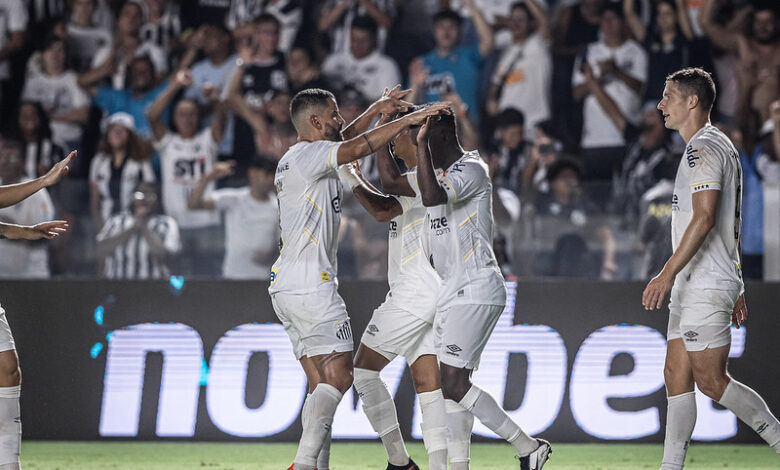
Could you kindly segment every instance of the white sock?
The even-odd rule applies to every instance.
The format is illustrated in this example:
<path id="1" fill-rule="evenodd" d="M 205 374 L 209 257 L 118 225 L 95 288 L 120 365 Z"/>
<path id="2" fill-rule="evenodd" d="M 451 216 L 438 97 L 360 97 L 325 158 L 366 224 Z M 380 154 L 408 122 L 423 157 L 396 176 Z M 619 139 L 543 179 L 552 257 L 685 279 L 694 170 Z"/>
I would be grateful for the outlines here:
<path id="1" fill-rule="evenodd" d="M 473 426 L 474 416 L 455 401 L 446 399 L 445 406 L 447 415 L 448 439 L 448 453 L 451 470 L 468 470 L 470 459 L 470 443 L 471 433 Z"/>
<path id="2" fill-rule="evenodd" d="M 410 458 L 405 446 L 398 422 L 395 405 L 391 396 L 386 386 L 380 377 L 379 372 L 360 368 L 354 368 L 354 385 L 363 402 L 363 409 L 373 429 L 377 432 L 385 447 L 388 455 L 388 463 L 399 466 L 409 464 Z"/>
<path id="3" fill-rule="evenodd" d="M 775 418 L 762 398 L 752 389 L 732 379 L 727 386 L 719 402 L 723 406 L 729 409 L 741 420 L 747 424 L 761 436 L 776 452 L 780 455 L 780 422 Z"/>
<path id="4" fill-rule="evenodd" d="M 514 446 L 519 456 L 526 456 L 538 448 L 539 444 L 536 439 L 530 437 L 515 423 L 490 395 L 473 384 L 459 404 L 464 408 L 469 411 L 487 427 Z"/>
<path id="5" fill-rule="evenodd" d="M 424 444 L 429 457 L 429 470 L 447 470 L 447 417 L 444 398 L 440 388 L 434 391 L 418 393 L 422 416 L 422 421 L 421 425 Z"/>
<path id="6" fill-rule="evenodd" d="M 19 402 L 21 386 L 14 386 L 12 387 L 0 387 L 0 469 L 4 469 L 12 470 L 21 468 L 19 459 L 21 442 L 21 430 L 20 407 Z"/>
<path id="7" fill-rule="evenodd" d="M 661 470 L 682 470 L 690 441 L 696 422 L 697 412 L 695 392 L 689 392 L 678 395 L 668 397 L 667 419 L 664 443 L 664 451 Z"/>
<path id="8" fill-rule="evenodd" d="M 303 430 L 294 462 L 294 469 L 299 470 L 311 470 L 316 467 L 318 455 L 327 436 L 330 432 L 334 414 L 342 396 L 338 389 L 326 383 L 320 383 L 306 400 L 303 411 L 307 425 Z"/>
<path id="9" fill-rule="evenodd" d="M 321 449 L 317 459 L 317 470 L 330 470 L 329 464 L 331 443 L 332 431 L 329 431 L 324 441 Z"/>

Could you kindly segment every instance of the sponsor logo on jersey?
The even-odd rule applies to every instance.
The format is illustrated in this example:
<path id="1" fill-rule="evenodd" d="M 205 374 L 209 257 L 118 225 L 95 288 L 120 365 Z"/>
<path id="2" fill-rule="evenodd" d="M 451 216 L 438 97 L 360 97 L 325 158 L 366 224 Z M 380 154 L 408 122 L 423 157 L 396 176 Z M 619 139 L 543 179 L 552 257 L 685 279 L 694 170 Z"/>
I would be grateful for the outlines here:
<path id="1" fill-rule="evenodd" d="M 281 173 L 285 171 L 288 171 L 290 168 L 289 162 L 287 162 L 282 165 L 278 165 L 276 171 L 277 174 Z"/>
<path id="2" fill-rule="evenodd" d="M 345 320 L 344 322 L 336 324 L 336 337 L 341 340 L 350 340 L 352 337 L 352 333 L 350 324 L 348 320 Z"/>
<path id="3" fill-rule="evenodd" d="M 330 282 L 331 278 L 329 274 L 329 273 L 323 271 L 323 272 L 320 273 L 321 277 L 320 278 L 322 282 Z"/>
<path id="4" fill-rule="evenodd" d="M 698 151 L 698 150 L 692 148 L 692 146 L 688 146 L 686 150 L 686 157 L 688 165 L 690 168 L 694 168 L 696 165 L 696 160 L 699 160 L 699 157 L 695 155 Z"/>
<path id="5" fill-rule="evenodd" d="M 334 212 L 339 213 L 341 212 L 340 199 L 340 195 L 337 195 L 337 196 L 333 198 L 331 202 Z"/>
<path id="6" fill-rule="evenodd" d="M 273 285 L 277 279 L 279 269 L 276 267 L 272 267 L 270 274 L 270 284 Z"/>
<path id="7" fill-rule="evenodd" d="M 397 238 L 398 234 L 397 233 L 397 222 L 393 221 L 390 222 L 389 231 L 389 237 L 395 239 L 393 238 Z"/>
<path id="8" fill-rule="evenodd" d="M 430 229 L 434 231 L 437 236 L 445 234 L 451 232 L 448 226 L 448 222 L 446 217 L 441 217 L 439 218 L 430 219 Z"/>
<path id="9" fill-rule="evenodd" d="M 678 211 L 680 210 L 678 205 L 679 203 L 679 199 L 677 195 L 675 194 L 673 194 L 672 199 L 672 205 L 671 210 L 674 211 Z"/>
<path id="10" fill-rule="evenodd" d="M 462 348 L 454 344 L 450 344 L 445 346 L 447 350 L 446 353 L 453 356 L 459 356 L 459 353 L 462 352 Z"/>
<path id="11" fill-rule="evenodd" d="M 371 324 L 367 327 L 366 332 L 366 333 L 370 335 L 375 336 L 379 331 L 378 327 L 375 324 Z"/>
<path id="12" fill-rule="evenodd" d="M 690 330 L 683 334 L 686 338 L 686 341 L 691 342 L 695 342 L 697 341 L 696 337 L 700 334 L 691 330 Z"/>

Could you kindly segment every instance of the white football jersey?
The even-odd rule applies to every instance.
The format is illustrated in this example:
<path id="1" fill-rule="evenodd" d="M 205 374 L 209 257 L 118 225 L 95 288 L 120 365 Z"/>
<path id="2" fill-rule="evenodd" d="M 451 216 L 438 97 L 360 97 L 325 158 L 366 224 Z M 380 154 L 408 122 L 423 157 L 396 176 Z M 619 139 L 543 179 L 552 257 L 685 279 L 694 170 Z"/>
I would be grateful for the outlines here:
<path id="1" fill-rule="evenodd" d="M 289 149 L 278 163 L 275 179 L 279 209 L 281 236 L 279 257 L 271 269 L 271 282 L 269 293 L 283 292 L 294 293 L 314 293 L 322 283 L 337 283 L 337 253 L 342 194 L 341 184 L 337 170 L 337 151 L 342 142 L 317 141 L 313 142 L 298 142 Z"/>
<path id="2" fill-rule="evenodd" d="M 429 323 L 433 323 L 439 291 L 440 280 L 423 251 L 422 239 L 427 211 L 423 204 L 416 185 L 416 172 L 413 170 L 406 174 L 417 194 L 415 197 L 395 196 L 402 208 L 402 213 L 390 221 L 388 248 L 388 281 L 390 289 L 386 299 L 400 308 Z"/>
<path id="3" fill-rule="evenodd" d="M 738 251 L 741 226 L 742 175 L 739 155 L 729 138 L 714 126 L 708 124 L 697 132 L 688 143 L 677 172 L 672 203 L 672 241 L 675 252 L 693 216 L 692 195 L 698 191 L 719 190 L 720 194 L 715 225 L 707 235 L 702 245 L 687 265 L 676 277 L 675 284 L 703 289 L 742 289 L 743 285 Z"/>
<path id="4" fill-rule="evenodd" d="M 448 203 L 427 208 L 426 228 L 428 241 L 426 248 L 430 261 L 442 280 L 438 308 L 459 304 L 505 305 L 506 287 L 492 248 L 493 219 L 492 212 L 492 185 L 489 177 L 487 165 L 476 150 L 466 153 L 439 176 L 438 180 L 448 196 Z"/>
<path id="5" fill-rule="evenodd" d="M 213 211 L 205 210 L 189 210 L 188 205 L 189 195 L 201 177 L 210 172 L 217 155 L 218 144 L 214 140 L 210 128 L 206 128 L 190 139 L 184 139 L 177 133 L 166 132 L 163 138 L 155 143 L 155 148 L 160 154 L 161 165 L 163 206 L 166 214 L 174 218 L 181 229 L 189 229 L 220 224 L 219 214 Z M 214 183 L 209 183 L 205 192 L 209 193 L 214 190 Z"/>

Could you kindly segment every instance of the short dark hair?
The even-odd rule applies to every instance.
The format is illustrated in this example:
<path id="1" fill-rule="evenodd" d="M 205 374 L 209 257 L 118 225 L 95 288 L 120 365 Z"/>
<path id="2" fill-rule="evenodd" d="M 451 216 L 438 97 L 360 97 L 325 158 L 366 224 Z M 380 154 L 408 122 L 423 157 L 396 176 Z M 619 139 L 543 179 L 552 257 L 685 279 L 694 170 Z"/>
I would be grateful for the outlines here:
<path id="1" fill-rule="evenodd" d="M 270 13 L 262 13 L 256 17 L 253 21 L 255 25 L 259 25 L 263 23 L 272 23 L 276 25 L 280 30 L 281 26 L 281 21 L 274 15 Z"/>
<path id="2" fill-rule="evenodd" d="M 357 29 L 365 31 L 369 33 L 374 37 L 377 35 L 378 29 L 378 24 L 374 19 L 369 16 L 365 15 L 361 15 L 354 18 L 352 22 L 350 27 L 353 29 Z"/>
<path id="3" fill-rule="evenodd" d="M 453 10 L 449 9 L 445 9 L 438 12 L 434 15 L 432 19 L 434 25 L 440 21 L 449 20 L 455 22 L 458 26 L 462 26 L 463 19 L 460 14 Z"/>
<path id="4" fill-rule="evenodd" d="M 516 9 L 518 9 L 522 10 L 526 13 L 529 18 L 533 18 L 532 14 L 529 8 L 524 1 L 517 1 L 513 3 L 512 3 L 510 7 L 510 12 Z"/>
<path id="5" fill-rule="evenodd" d="M 497 115 L 496 120 L 496 128 L 499 129 L 514 125 L 525 126 L 525 117 L 523 113 L 519 109 L 513 108 L 506 108 Z"/>
<path id="6" fill-rule="evenodd" d="M 258 154 L 253 157 L 249 164 L 249 169 L 257 169 L 262 170 L 268 173 L 273 173 L 276 171 L 277 163 L 276 161 L 268 156 L 262 154 Z"/>
<path id="7" fill-rule="evenodd" d="M 290 112 L 292 120 L 295 121 L 298 115 L 302 112 L 314 106 L 327 106 L 329 98 L 335 100 L 335 96 L 329 91 L 317 88 L 310 88 L 298 92 L 292 99 L 290 103 Z"/>
<path id="8" fill-rule="evenodd" d="M 709 113 L 712 109 L 716 96 L 716 90 L 714 82 L 710 73 L 701 68 L 695 67 L 689 67 L 677 71 L 667 76 L 666 81 L 676 83 L 683 92 L 688 96 L 693 95 L 697 96 L 698 100 L 704 110 Z"/>
<path id="9" fill-rule="evenodd" d="M 619 18 L 624 21 L 624 14 L 623 9 L 620 3 L 607 2 L 602 8 L 600 12 L 602 17 L 606 12 L 611 12 L 615 14 Z"/>
<path id="10" fill-rule="evenodd" d="M 561 157 L 551 164 L 547 171 L 546 177 L 549 182 L 554 181 L 564 170 L 569 169 L 574 171 L 579 179 L 583 179 L 584 171 L 582 166 L 579 161 L 569 157 Z"/>

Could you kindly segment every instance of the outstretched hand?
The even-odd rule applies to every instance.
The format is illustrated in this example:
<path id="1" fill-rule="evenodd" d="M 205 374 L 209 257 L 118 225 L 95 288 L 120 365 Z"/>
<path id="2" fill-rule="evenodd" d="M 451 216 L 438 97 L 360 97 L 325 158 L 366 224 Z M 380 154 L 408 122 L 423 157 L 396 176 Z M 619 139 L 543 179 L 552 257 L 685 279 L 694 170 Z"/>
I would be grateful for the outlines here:
<path id="1" fill-rule="evenodd" d="M 70 163 L 77 155 L 77 151 L 74 150 L 68 154 L 68 156 L 55 164 L 43 177 L 44 184 L 48 187 L 60 181 L 70 170 Z"/>
<path id="2" fill-rule="evenodd" d="M 406 111 L 413 106 L 413 103 L 403 100 L 403 98 L 410 94 L 412 90 L 408 89 L 402 90 L 400 83 L 391 89 L 385 88 L 384 92 L 381 98 L 376 101 L 375 104 L 377 111 L 384 116 Z"/>
<path id="3" fill-rule="evenodd" d="M 450 106 L 451 102 L 437 102 L 432 104 L 407 115 L 403 118 L 407 120 L 408 125 L 420 125 L 427 121 L 427 117 L 444 114 L 449 115 L 451 114 Z"/>
<path id="4" fill-rule="evenodd" d="M 215 162 L 209 174 L 209 177 L 214 180 L 221 179 L 230 176 L 234 173 L 236 162 L 235 160 L 229 160 L 221 162 Z"/>
<path id="5" fill-rule="evenodd" d="M 51 239 L 67 231 L 68 225 L 67 221 L 61 220 L 54 221 L 50 221 L 37 224 L 38 225 L 24 227 L 24 229 L 21 233 L 21 238 L 28 240 Z"/>

